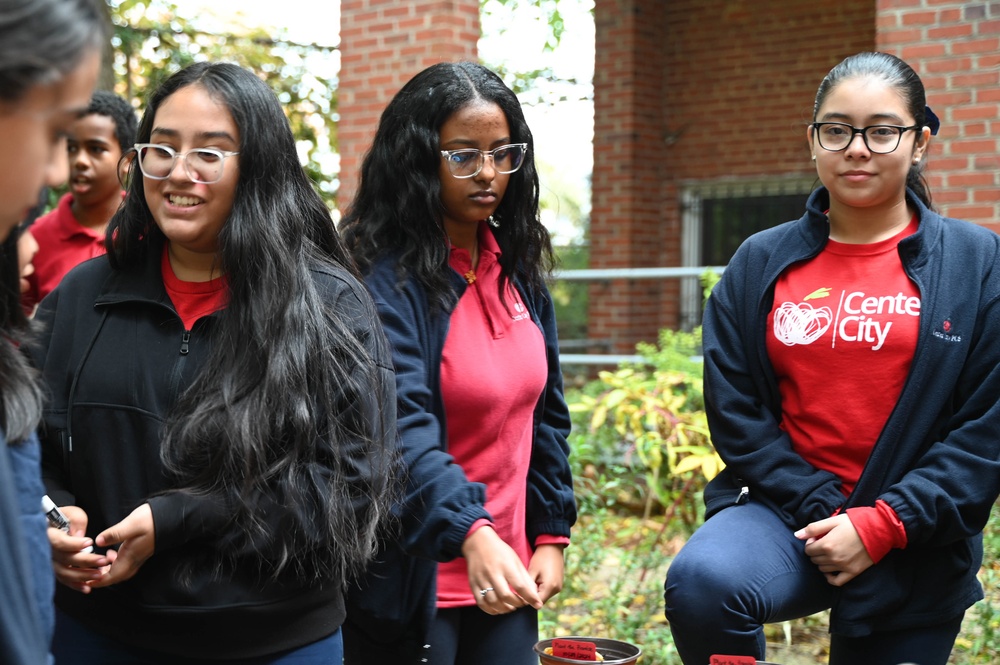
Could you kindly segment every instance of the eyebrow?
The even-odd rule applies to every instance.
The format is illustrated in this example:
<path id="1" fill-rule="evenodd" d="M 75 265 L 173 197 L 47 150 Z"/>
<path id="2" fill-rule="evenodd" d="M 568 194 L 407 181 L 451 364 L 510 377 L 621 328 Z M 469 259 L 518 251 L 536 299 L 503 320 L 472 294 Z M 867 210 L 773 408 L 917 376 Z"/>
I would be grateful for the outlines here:
<path id="1" fill-rule="evenodd" d="M 204 140 L 215 139 L 226 139 L 234 143 L 239 143 L 232 135 L 225 131 L 204 131 L 195 134 L 195 138 Z M 163 135 L 174 138 L 180 137 L 180 131 L 169 128 L 155 127 L 151 130 L 151 136 L 157 134 Z"/>
<path id="2" fill-rule="evenodd" d="M 471 139 L 460 138 L 456 138 L 442 144 L 442 146 L 461 146 L 475 148 L 477 143 L 477 142 Z M 490 144 L 492 146 L 497 147 L 509 144 L 513 142 L 509 136 L 504 138 L 497 140 Z"/>
<path id="3" fill-rule="evenodd" d="M 869 121 L 880 121 L 884 122 L 888 121 L 900 124 L 905 124 L 903 118 L 893 113 L 876 113 L 868 116 Z M 851 116 L 844 113 L 831 112 L 823 115 L 821 121 L 840 121 L 849 123 Z"/>

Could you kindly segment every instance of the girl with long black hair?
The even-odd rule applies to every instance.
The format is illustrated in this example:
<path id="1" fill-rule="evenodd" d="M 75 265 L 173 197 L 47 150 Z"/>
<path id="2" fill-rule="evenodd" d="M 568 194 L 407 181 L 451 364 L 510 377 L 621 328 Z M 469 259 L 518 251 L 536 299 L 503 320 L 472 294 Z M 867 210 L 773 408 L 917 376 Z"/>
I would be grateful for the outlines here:
<path id="1" fill-rule="evenodd" d="M 426 68 L 405 85 L 384 110 L 371 150 L 363 162 L 359 191 L 341 223 L 342 235 L 365 276 L 391 342 L 396 373 L 400 439 L 409 481 L 399 540 L 388 543 L 362 585 L 352 593 L 345 638 L 346 663 L 537 664 L 532 648 L 537 639 L 537 609 L 563 586 L 563 555 L 576 515 L 568 457 L 569 414 L 563 397 L 553 304 L 545 283 L 553 257 L 549 237 L 538 216 L 538 178 L 533 159 L 533 139 L 516 96 L 492 71 L 475 63 L 442 63 Z"/>
<path id="2" fill-rule="evenodd" d="M 222 659 L 240 663 L 339 663 L 344 586 L 369 560 L 391 494 L 395 404 L 391 360 L 373 305 L 338 237 L 329 212 L 300 166 L 290 128 L 275 94 L 253 73 L 235 65 L 198 63 L 172 75 L 150 98 L 139 128 L 127 197 L 106 232 L 108 255 L 77 267 L 42 304 L 36 316 L 45 332 L 32 352 L 54 399 L 45 412 L 43 471 L 50 495 L 72 521 L 71 534 L 50 531 L 58 580 L 56 656 L 75 663 L 172 663 Z"/>

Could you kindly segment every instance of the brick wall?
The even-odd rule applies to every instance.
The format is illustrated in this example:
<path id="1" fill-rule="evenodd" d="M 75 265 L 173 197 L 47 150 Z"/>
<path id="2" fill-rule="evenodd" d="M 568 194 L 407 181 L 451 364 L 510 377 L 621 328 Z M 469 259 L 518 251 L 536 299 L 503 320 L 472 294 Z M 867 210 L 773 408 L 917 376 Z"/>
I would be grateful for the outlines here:
<path id="1" fill-rule="evenodd" d="M 681 189 L 687 184 L 724 179 L 767 178 L 814 174 L 805 137 L 816 88 L 829 69 L 847 55 L 875 47 L 875 4 L 870 0 L 818 3 L 808 0 L 788 0 L 763 4 L 747 0 L 596 0 L 595 129 L 591 265 L 595 268 L 681 265 Z M 678 281 L 618 281 L 592 286 L 589 337 L 613 340 L 613 352 L 631 354 L 637 341 L 654 341 L 659 328 L 678 326 Z"/>
<path id="2" fill-rule="evenodd" d="M 594 172 L 592 181 L 591 268 L 613 268 L 663 265 L 661 251 L 671 232 L 663 223 L 661 211 L 665 170 L 662 158 L 660 110 L 664 95 L 663 10 L 662 0 L 610 0 L 595 2 L 596 27 Z M 614 347 L 594 350 L 632 353 L 636 339 L 646 339 L 658 329 L 663 290 L 672 285 L 652 280 L 631 281 L 615 280 L 591 285 L 588 338 L 613 341 Z"/>
<path id="3" fill-rule="evenodd" d="M 382 111 L 395 93 L 415 74 L 434 63 L 444 61 L 477 60 L 477 48 L 480 32 L 478 0 L 418 0 L 403 3 L 396 0 L 341 0 L 341 67 L 338 91 L 339 101 L 338 141 L 340 158 L 340 187 L 338 193 L 338 207 L 343 212 L 355 192 L 361 160 L 368 149 Z"/>
<path id="4" fill-rule="evenodd" d="M 913 66 L 924 82 L 929 104 L 942 121 L 941 129 L 931 146 L 926 173 L 934 203 L 944 214 L 976 222 L 1000 232 L 1000 2 L 944 2 L 940 0 L 878 0 L 878 48 L 899 56 Z"/>

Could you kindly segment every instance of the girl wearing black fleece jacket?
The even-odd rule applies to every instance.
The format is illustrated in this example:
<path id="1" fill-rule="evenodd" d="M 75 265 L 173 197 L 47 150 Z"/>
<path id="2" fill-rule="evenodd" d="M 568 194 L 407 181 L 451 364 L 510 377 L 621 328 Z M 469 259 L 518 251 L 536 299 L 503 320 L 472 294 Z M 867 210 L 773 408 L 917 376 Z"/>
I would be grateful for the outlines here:
<path id="1" fill-rule="evenodd" d="M 187 663 L 217 660 L 258 665 L 285 663 L 340 664 L 345 582 L 368 563 L 390 499 L 395 397 L 390 354 L 373 305 L 339 239 L 329 213 L 300 166 L 288 122 L 274 93 L 253 73 L 234 65 L 199 63 L 171 76 L 151 97 L 140 127 L 128 193 L 107 232 L 108 255 L 79 265 L 42 304 L 36 316 L 45 330 L 31 352 L 53 398 L 44 413 L 43 472 L 49 494 L 72 521 L 70 535 L 50 529 L 57 580 L 56 658 L 65 663 Z"/>

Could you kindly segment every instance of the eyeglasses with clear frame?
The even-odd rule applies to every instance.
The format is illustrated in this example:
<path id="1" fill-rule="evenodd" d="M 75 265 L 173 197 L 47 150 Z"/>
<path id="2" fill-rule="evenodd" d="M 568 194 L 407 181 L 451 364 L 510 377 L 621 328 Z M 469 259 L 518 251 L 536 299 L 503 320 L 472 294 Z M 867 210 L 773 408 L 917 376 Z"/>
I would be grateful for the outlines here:
<path id="1" fill-rule="evenodd" d="M 846 123 L 834 122 L 816 122 L 812 124 L 820 146 L 827 151 L 838 152 L 846 150 L 856 135 L 860 134 L 866 147 L 874 154 L 886 154 L 894 152 L 900 144 L 902 135 L 907 131 L 921 129 L 919 125 L 909 126 L 903 126 L 883 124 L 858 128 Z"/>
<path id="2" fill-rule="evenodd" d="M 441 154 L 448 164 L 451 175 L 457 178 L 470 178 L 479 174 L 484 166 L 487 156 L 492 159 L 494 168 L 498 174 L 509 174 L 517 171 L 522 165 L 527 152 L 527 142 L 500 146 L 492 150 L 485 151 L 474 148 L 469 148 L 453 150 L 442 150 Z"/>
<path id="3" fill-rule="evenodd" d="M 180 154 L 168 145 L 143 143 L 134 145 L 140 170 L 145 177 L 155 180 L 166 180 L 174 170 L 178 157 L 182 161 L 186 175 L 195 183 L 214 184 L 223 177 L 225 158 L 240 154 L 235 151 L 224 151 L 211 148 L 196 148 Z"/>

